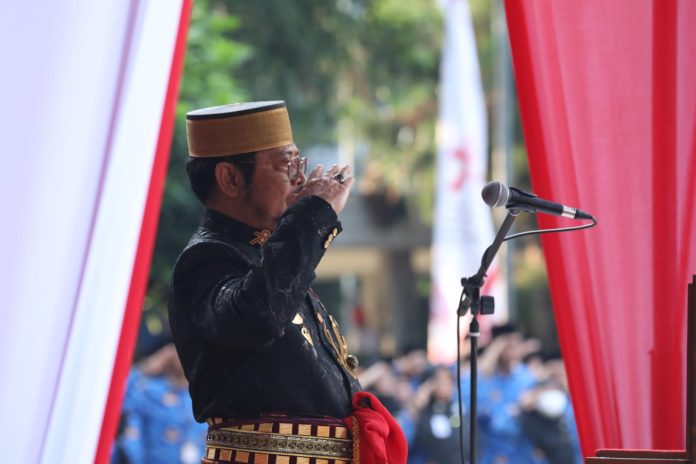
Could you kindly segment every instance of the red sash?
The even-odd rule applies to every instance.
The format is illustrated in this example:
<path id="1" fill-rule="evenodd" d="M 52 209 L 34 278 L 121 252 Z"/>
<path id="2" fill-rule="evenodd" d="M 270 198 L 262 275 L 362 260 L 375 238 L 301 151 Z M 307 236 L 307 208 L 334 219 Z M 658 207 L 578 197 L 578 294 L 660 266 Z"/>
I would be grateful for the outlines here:
<path id="1" fill-rule="evenodd" d="M 354 453 L 353 464 L 405 464 L 408 452 L 408 447 L 406 439 L 399 425 L 389 412 L 374 395 L 364 392 L 359 392 L 354 395 L 352 400 L 353 410 L 353 415 L 342 420 L 353 433 L 354 447 Z"/>

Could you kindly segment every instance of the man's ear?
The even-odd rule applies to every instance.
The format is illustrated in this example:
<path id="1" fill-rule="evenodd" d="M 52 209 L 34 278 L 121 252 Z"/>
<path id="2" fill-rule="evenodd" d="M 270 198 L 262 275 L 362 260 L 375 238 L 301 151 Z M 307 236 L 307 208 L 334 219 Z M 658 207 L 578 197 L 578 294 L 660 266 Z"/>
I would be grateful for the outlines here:
<path id="1" fill-rule="evenodd" d="M 219 162 L 215 168 L 215 176 L 217 185 L 220 191 L 226 196 L 232 198 L 238 198 L 245 190 L 245 184 L 244 177 L 239 169 L 239 168 L 228 162 Z"/>

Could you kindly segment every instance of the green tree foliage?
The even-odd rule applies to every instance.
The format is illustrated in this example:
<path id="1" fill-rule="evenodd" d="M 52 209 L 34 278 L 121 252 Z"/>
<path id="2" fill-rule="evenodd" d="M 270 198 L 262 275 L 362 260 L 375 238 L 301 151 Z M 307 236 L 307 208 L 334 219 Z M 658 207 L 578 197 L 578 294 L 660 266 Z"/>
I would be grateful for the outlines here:
<path id="1" fill-rule="evenodd" d="M 304 148 L 317 144 L 336 145 L 346 141 L 358 147 L 355 160 L 361 173 L 363 191 L 389 190 L 397 194 L 422 199 L 421 212 L 429 211 L 432 197 L 432 161 L 434 154 L 434 124 L 436 115 L 438 70 L 441 45 L 441 18 L 435 3 L 428 0 L 267 0 L 263 2 L 237 2 L 229 5 L 230 12 L 240 18 L 241 25 L 232 37 L 255 48 L 254 56 L 238 69 L 237 77 L 245 83 L 252 99 L 285 99 L 290 107 L 296 143 Z"/>
<path id="2" fill-rule="evenodd" d="M 442 42 L 442 16 L 435 0 L 195 0 L 188 36 L 187 54 L 179 101 L 169 169 L 153 262 L 144 322 L 160 318 L 166 310 L 166 288 L 174 261 L 197 225 L 201 207 L 190 190 L 184 167 L 187 157 L 184 113 L 192 109 L 241 101 L 283 99 L 291 111 L 295 141 L 303 150 L 316 145 L 340 146 L 347 143 L 353 150 L 355 166 L 360 174 L 358 189 L 365 194 L 377 194 L 396 200 L 406 198 L 411 211 L 426 220 L 431 219 L 434 187 L 435 127 L 437 115 L 439 67 Z M 494 87 L 496 67 L 495 13 L 501 4 L 495 0 L 470 0 L 489 117 L 493 119 L 497 95 Z M 518 173 L 526 173 L 526 161 L 517 120 L 516 128 Z M 519 281 L 522 287 L 534 287 L 533 283 Z"/>
<path id="3" fill-rule="evenodd" d="M 185 125 L 185 113 L 191 109 L 216 105 L 225 102 L 246 100 L 248 95 L 242 82 L 236 76 L 236 69 L 253 55 L 253 48 L 230 38 L 240 26 L 240 21 L 212 0 L 195 0 L 189 30 L 185 66 L 182 79 L 166 184 L 150 276 L 148 295 L 145 302 L 144 322 L 157 326 L 153 321 L 162 317 L 166 309 L 166 291 L 171 270 L 175 260 L 197 225 L 202 207 L 190 190 L 185 169 L 188 153 Z"/>

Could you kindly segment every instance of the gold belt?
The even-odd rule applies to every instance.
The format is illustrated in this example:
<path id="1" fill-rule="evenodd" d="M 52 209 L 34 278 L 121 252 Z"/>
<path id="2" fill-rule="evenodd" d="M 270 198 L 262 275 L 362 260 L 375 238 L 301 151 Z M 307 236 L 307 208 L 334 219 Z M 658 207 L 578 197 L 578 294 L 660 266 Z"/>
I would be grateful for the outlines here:
<path id="1" fill-rule="evenodd" d="M 211 419 L 207 437 L 206 452 L 203 464 L 221 462 L 252 464 L 351 464 L 353 455 L 353 441 L 347 428 L 343 425 L 314 422 L 259 422 L 242 424 L 216 423 Z"/>

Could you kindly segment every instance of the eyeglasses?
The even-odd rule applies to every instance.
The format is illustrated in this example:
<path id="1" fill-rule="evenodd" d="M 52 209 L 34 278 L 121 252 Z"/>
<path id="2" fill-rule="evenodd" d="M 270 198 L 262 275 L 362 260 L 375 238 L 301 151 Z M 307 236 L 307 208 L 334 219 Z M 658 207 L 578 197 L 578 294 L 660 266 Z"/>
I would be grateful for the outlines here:
<path id="1" fill-rule="evenodd" d="M 296 180 L 299 176 L 300 172 L 304 175 L 306 175 L 307 161 L 306 157 L 295 157 L 291 158 L 287 165 L 287 172 L 288 178 L 292 181 Z M 232 164 L 257 164 L 255 160 L 248 160 L 242 161 L 230 159 L 226 161 Z"/>
<path id="2" fill-rule="evenodd" d="M 288 176 L 291 181 L 296 180 L 301 172 L 304 175 L 306 175 L 307 160 L 306 157 L 296 157 L 291 159 L 288 163 Z"/>

